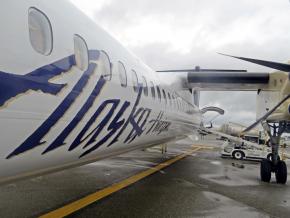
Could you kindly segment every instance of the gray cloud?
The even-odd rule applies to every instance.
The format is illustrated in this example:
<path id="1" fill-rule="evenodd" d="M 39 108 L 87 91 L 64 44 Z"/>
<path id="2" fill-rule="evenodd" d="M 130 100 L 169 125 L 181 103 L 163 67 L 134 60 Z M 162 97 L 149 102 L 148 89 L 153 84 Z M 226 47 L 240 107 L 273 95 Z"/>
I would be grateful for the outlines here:
<path id="1" fill-rule="evenodd" d="M 290 59 L 290 33 L 288 24 L 290 20 L 290 5 L 288 0 L 265 0 L 261 1 L 243 0 L 239 1 L 225 0 L 214 1 L 210 0 L 168 0 L 164 1 L 148 0 L 112 0 L 95 12 L 95 21 L 100 24 L 154 69 L 183 68 L 193 67 L 197 65 L 206 68 L 219 68 L 246 69 L 250 71 L 271 71 L 270 69 L 218 55 L 215 52 L 223 52 L 231 54 L 284 62 Z M 201 94 L 201 106 L 210 105 L 217 105 L 223 107 L 226 111 L 226 115 L 217 119 L 217 123 L 225 122 L 230 120 L 248 125 L 255 119 L 255 92 L 248 93 L 236 92 L 232 93 L 224 92 L 206 92 Z"/>

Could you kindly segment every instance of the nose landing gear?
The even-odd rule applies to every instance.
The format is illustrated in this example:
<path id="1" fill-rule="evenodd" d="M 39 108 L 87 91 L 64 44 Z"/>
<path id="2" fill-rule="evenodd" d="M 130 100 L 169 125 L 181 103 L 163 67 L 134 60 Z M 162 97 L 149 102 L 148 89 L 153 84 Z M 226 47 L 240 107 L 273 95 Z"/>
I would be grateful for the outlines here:
<path id="1" fill-rule="evenodd" d="M 276 166 L 268 159 L 264 159 L 261 161 L 260 172 L 261 180 L 264 182 L 270 182 L 272 172 L 275 173 L 276 181 L 277 183 L 281 184 L 285 184 L 287 181 L 287 167 L 284 161 L 279 160 Z"/>
<path id="2" fill-rule="evenodd" d="M 270 137 L 270 142 L 272 149 L 272 151 L 271 158 L 261 160 L 260 172 L 261 180 L 264 182 L 270 182 L 272 173 L 275 173 L 276 181 L 277 183 L 281 184 L 285 184 L 287 181 L 287 167 L 286 163 L 282 160 L 280 160 L 278 152 L 279 150 L 279 145 L 281 136 L 285 130 L 286 128 L 286 122 L 282 122 L 270 124 L 270 123 L 265 122 L 261 124 L 263 127 L 267 132 Z"/>

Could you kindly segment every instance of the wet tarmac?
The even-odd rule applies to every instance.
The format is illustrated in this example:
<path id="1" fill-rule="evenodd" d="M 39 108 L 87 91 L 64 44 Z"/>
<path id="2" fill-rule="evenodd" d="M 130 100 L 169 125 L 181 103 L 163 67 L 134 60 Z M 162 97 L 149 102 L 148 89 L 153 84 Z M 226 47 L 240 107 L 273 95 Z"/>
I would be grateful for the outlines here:
<path id="1" fill-rule="evenodd" d="M 210 140 L 195 142 L 188 140 L 183 140 L 169 146 L 166 155 L 162 154 L 158 148 L 154 148 L 143 151 L 136 151 L 103 161 L 77 168 L 11 184 L 0 186 L 0 217 L 37 217 L 64 206 L 81 198 L 141 172 L 191 149 L 190 145 L 194 144 L 212 146 L 198 150 L 191 155 L 163 169 L 158 172 L 88 206 L 73 213 L 68 217 L 237 217 L 290 217 L 290 181 L 285 185 L 277 185 L 274 180 L 270 184 L 259 182 L 259 163 L 251 161 L 238 161 L 230 159 L 222 159 L 219 154 L 219 148 L 222 142 Z"/>

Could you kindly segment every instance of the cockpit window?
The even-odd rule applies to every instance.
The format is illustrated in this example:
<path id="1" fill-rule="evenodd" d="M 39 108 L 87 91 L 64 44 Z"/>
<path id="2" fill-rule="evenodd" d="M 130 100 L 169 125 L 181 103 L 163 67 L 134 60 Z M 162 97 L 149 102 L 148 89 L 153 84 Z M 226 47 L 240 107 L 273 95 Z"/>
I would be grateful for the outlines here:
<path id="1" fill-rule="evenodd" d="M 35 51 L 39 53 L 44 55 L 48 55 L 52 52 L 53 46 L 53 40 L 52 27 L 50 22 L 48 18 L 44 13 L 37 9 L 33 7 L 29 9 L 28 14 L 28 18 L 29 32 L 30 42 Z"/>

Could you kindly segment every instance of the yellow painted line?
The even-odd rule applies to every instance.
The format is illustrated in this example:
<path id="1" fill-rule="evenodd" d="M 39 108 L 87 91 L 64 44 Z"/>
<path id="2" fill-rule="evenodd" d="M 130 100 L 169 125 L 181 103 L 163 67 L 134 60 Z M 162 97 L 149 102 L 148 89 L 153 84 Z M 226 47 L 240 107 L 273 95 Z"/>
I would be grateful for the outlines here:
<path id="1" fill-rule="evenodd" d="M 193 145 L 190 147 L 194 148 L 207 149 L 211 149 L 209 150 L 214 149 L 216 148 L 212 146 L 198 145 Z"/>
<path id="2" fill-rule="evenodd" d="M 118 191 L 150 175 L 155 173 L 168 166 L 182 159 L 200 149 L 202 148 L 200 147 L 195 147 L 195 148 L 183 154 L 177 156 L 154 167 L 135 175 L 113 185 L 96 192 L 69 204 L 60 208 L 43 215 L 39 217 L 41 218 L 55 218 L 67 216 L 93 203 Z"/>

